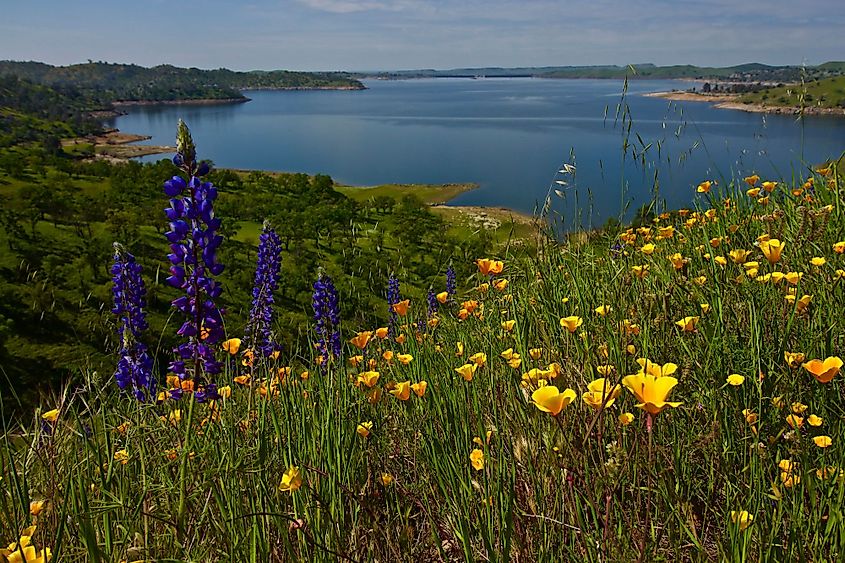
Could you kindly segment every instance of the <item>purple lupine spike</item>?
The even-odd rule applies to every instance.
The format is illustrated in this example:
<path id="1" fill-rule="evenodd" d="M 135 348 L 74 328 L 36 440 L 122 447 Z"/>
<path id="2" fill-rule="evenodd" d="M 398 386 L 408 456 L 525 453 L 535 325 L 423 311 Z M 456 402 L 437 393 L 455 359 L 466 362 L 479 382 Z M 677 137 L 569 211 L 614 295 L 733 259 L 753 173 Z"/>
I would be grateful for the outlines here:
<path id="1" fill-rule="evenodd" d="M 401 301 L 400 284 L 397 278 L 392 273 L 388 280 L 387 294 L 388 310 L 389 315 L 388 334 L 391 337 L 396 335 L 397 314 L 394 309 L 394 305 Z"/>
<path id="2" fill-rule="evenodd" d="M 338 295 L 331 278 L 321 272 L 313 285 L 312 306 L 314 310 L 315 330 L 317 334 L 317 348 L 323 358 L 322 366 L 326 366 L 330 354 L 335 357 L 340 357 L 342 352 L 342 345 L 340 335 L 340 311 Z"/>
<path id="3" fill-rule="evenodd" d="M 244 338 L 248 349 L 259 351 L 264 357 L 268 357 L 276 350 L 276 345 L 272 339 L 272 319 L 274 299 L 273 293 L 277 288 L 281 262 L 281 240 L 266 221 L 259 242 L 257 265 L 253 290 L 253 298 Z"/>
<path id="4" fill-rule="evenodd" d="M 438 311 L 439 303 L 437 299 L 433 289 L 429 288 L 427 295 L 427 315 L 429 318 L 435 315 Z"/>
<path id="5" fill-rule="evenodd" d="M 146 303 L 144 282 L 141 276 L 142 269 L 133 255 L 125 251 L 115 242 L 114 264 L 111 269 L 114 284 L 112 290 L 114 301 L 113 313 L 118 316 L 120 323 L 118 334 L 121 344 L 115 376 L 118 386 L 122 391 L 131 392 L 138 401 L 151 400 L 155 395 L 155 380 L 152 373 L 153 363 L 145 345 L 140 341 L 141 334 L 148 328 L 145 312 Z"/>
<path id="6" fill-rule="evenodd" d="M 453 266 L 450 264 L 446 272 L 446 291 L 450 299 L 456 294 L 456 275 Z"/>
<path id="7" fill-rule="evenodd" d="M 170 244 L 170 275 L 166 280 L 169 285 L 183 290 L 186 294 L 172 301 L 172 306 L 184 315 L 184 322 L 176 333 L 187 339 L 173 350 L 177 357 L 168 368 L 182 380 L 189 379 L 195 381 L 195 398 L 205 400 L 216 397 L 216 391 L 210 378 L 222 370 L 222 363 L 216 360 L 217 345 L 225 337 L 221 310 L 213 302 L 222 292 L 222 285 L 212 277 L 221 274 L 224 268 L 217 260 L 217 251 L 223 239 L 217 232 L 221 221 L 214 216 L 214 203 L 218 190 L 209 182 L 204 182 L 198 177 L 208 172 L 206 163 L 197 164 L 195 147 L 187 126 L 180 120 L 177 135 L 177 154 L 173 161 L 190 179 L 175 176 L 164 185 L 164 191 L 170 198 L 170 207 L 165 210 L 170 230 L 164 234 Z"/>

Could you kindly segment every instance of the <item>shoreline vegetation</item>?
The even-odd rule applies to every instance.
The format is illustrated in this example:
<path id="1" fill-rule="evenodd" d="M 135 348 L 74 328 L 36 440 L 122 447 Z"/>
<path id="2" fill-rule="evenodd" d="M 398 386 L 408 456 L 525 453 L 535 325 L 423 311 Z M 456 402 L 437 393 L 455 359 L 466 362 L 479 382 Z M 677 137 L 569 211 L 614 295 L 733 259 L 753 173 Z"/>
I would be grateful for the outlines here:
<path id="1" fill-rule="evenodd" d="M 809 105 L 804 107 L 790 105 L 786 106 L 747 102 L 742 100 L 743 96 L 736 94 L 710 93 L 704 93 L 685 91 L 662 91 L 642 94 L 646 97 L 653 97 L 676 101 L 706 102 L 711 103 L 718 109 L 726 109 L 757 113 L 796 115 L 802 112 L 806 115 L 816 115 L 845 116 L 845 108 L 828 108 Z"/>

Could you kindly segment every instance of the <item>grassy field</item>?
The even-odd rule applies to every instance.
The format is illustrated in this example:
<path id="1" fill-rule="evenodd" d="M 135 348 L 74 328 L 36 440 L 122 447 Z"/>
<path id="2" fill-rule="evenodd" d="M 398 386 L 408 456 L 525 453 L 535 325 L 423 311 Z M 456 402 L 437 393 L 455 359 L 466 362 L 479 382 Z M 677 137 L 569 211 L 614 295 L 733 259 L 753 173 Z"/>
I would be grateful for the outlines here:
<path id="1" fill-rule="evenodd" d="M 516 251 L 476 262 L 477 270 L 431 313 L 421 297 L 400 308 L 393 339 L 374 326 L 344 326 L 344 351 L 321 368 L 312 347 L 285 351 L 276 359 L 244 366 L 245 350 L 222 350 L 224 399 L 202 405 L 190 398 L 139 404 L 117 394 L 109 374 L 97 373 L 34 412 L 31 421 L 5 434 L 0 453 L 0 541 L 24 539 L 64 560 L 125 561 L 841 561 L 845 556 L 845 417 L 842 357 L 845 352 L 845 202 L 843 177 L 824 167 L 795 185 L 758 178 L 738 179 L 730 186 L 701 185 L 694 208 L 663 214 L 648 225 L 573 245 L 547 240 L 535 258 Z"/>
<path id="2" fill-rule="evenodd" d="M 739 98 L 739 102 L 775 106 L 800 107 L 804 106 L 811 107 L 845 109 L 845 75 L 831 78 L 808 82 L 803 86 L 796 84 L 764 90 L 760 92 L 744 95 Z"/>

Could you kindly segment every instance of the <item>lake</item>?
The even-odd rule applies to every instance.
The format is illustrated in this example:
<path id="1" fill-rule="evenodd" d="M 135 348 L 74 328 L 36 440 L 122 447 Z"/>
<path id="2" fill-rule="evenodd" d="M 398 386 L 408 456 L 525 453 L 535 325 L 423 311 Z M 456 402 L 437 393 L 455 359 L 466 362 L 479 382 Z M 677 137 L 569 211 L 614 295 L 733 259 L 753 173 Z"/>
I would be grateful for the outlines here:
<path id="1" fill-rule="evenodd" d="M 364 91 L 248 91 L 249 103 L 228 105 L 133 107 L 111 123 L 123 131 L 153 136 L 148 143 L 173 145 L 177 120 L 182 117 L 191 128 L 200 156 L 224 167 L 330 174 L 338 182 L 349 184 L 476 182 L 480 187 L 453 200 L 451 204 L 501 206 L 531 213 L 555 187 L 564 196 L 552 195 L 554 210 L 572 220 L 578 208 L 583 226 L 599 225 L 628 205 L 628 217 L 636 206 L 651 200 L 657 175 L 659 196 L 669 208 L 689 206 L 695 198 L 694 186 L 706 178 L 723 183 L 755 172 L 765 179 L 786 179 L 806 174 L 807 167 L 839 155 L 845 147 L 845 119 L 834 117 L 807 117 L 802 124 L 791 116 L 757 114 L 715 108 L 704 102 L 674 102 L 642 95 L 648 92 L 690 88 L 691 82 L 643 80 L 631 81 L 623 101 L 621 80 L 481 79 L 369 80 Z M 628 124 L 614 118 L 622 101 L 630 108 L 629 150 L 623 166 L 623 142 Z M 576 165 L 576 174 L 556 174 L 564 162 Z"/>

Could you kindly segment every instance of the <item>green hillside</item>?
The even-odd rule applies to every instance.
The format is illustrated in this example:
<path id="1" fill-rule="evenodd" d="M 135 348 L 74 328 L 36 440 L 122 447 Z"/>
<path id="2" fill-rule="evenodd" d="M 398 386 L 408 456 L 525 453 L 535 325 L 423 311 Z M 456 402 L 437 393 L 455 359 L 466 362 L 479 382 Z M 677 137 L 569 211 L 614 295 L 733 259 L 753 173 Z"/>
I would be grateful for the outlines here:
<path id="1" fill-rule="evenodd" d="M 839 76 L 830 78 L 809 81 L 802 85 L 795 84 L 769 89 L 759 92 L 745 95 L 740 98 L 741 102 L 775 106 L 832 108 L 845 109 L 845 76 Z"/>

